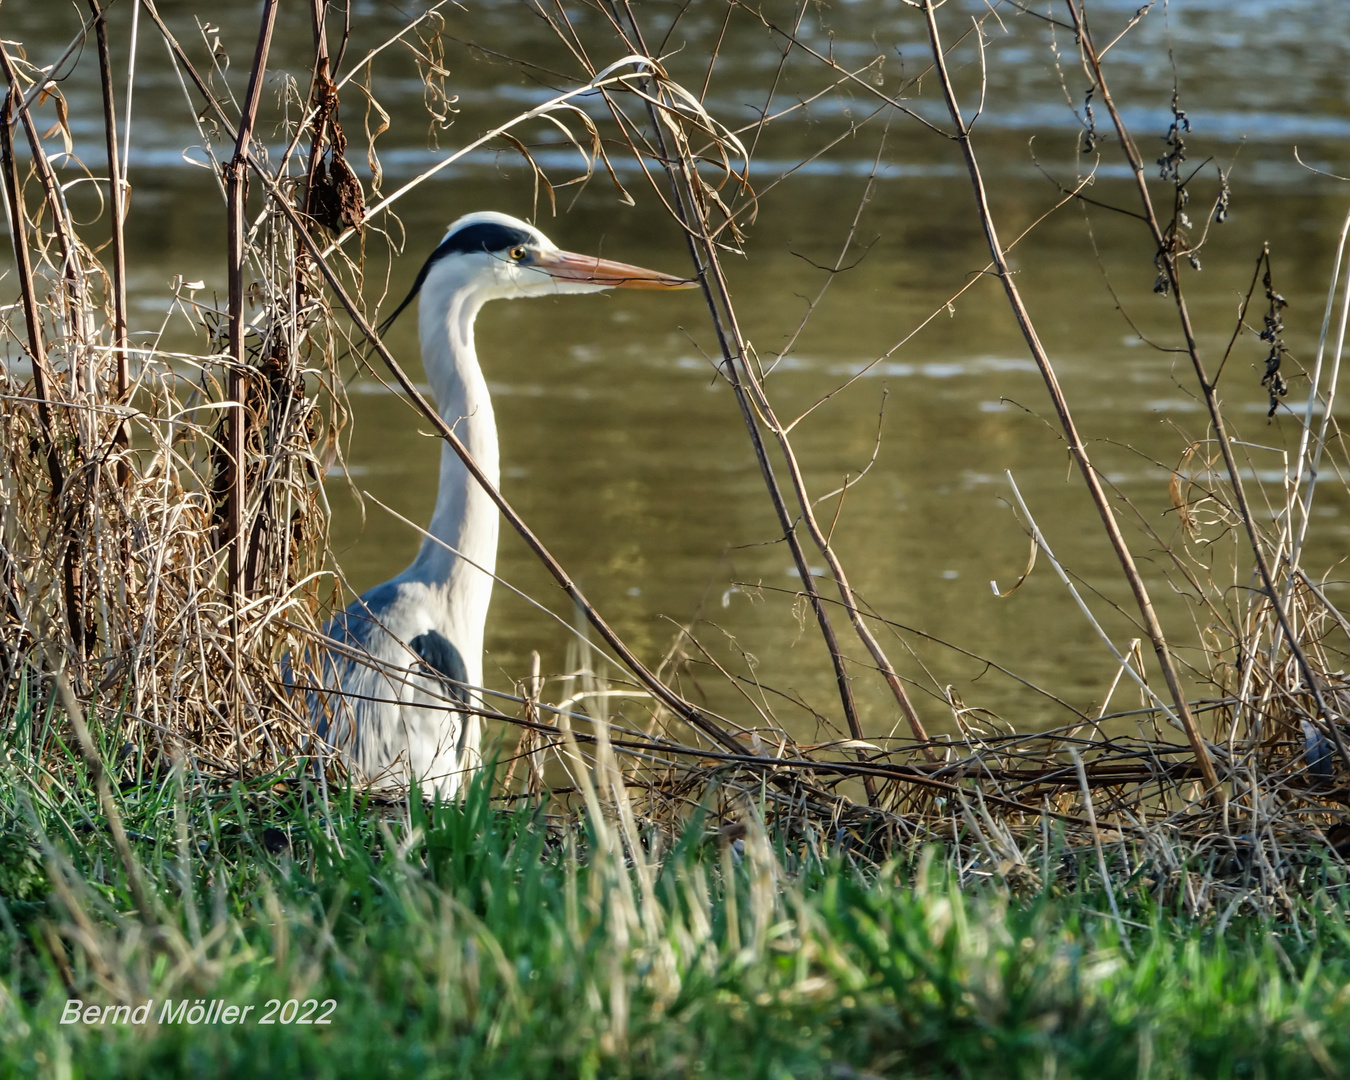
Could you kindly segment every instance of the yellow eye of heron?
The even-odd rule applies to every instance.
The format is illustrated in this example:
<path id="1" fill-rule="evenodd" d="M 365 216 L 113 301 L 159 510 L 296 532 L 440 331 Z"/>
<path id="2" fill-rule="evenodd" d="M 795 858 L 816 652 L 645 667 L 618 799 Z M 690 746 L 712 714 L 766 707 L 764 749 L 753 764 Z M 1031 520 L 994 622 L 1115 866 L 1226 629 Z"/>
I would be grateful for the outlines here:
<path id="1" fill-rule="evenodd" d="M 518 262 L 522 261 L 526 258 L 527 252 L 525 246 L 518 246 L 513 248 L 509 252 L 509 257 L 514 261 Z"/>

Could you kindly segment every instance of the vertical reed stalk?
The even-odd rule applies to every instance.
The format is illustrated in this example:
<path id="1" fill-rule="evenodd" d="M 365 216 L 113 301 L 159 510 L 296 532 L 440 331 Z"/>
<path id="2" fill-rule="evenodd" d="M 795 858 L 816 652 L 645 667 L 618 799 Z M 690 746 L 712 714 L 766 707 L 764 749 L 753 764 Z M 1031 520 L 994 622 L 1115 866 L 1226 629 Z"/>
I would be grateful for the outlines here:
<path id="1" fill-rule="evenodd" d="M 72 535 L 70 515 L 65 506 L 66 479 L 52 413 L 55 381 L 47 358 L 42 329 L 42 317 L 33 280 L 33 269 L 27 245 L 27 230 L 22 199 L 22 189 L 12 137 L 16 101 L 22 102 L 18 81 L 4 47 L 0 44 L 0 59 L 9 82 L 9 90 L 0 113 L 0 156 L 10 216 L 10 229 L 23 311 L 27 330 L 38 416 L 44 437 L 46 466 L 51 486 L 51 500 L 55 519 L 62 523 L 62 586 L 67 626 L 76 655 L 82 657 L 85 651 L 85 623 L 81 592 L 78 548 Z"/>
<path id="2" fill-rule="evenodd" d="M 329 110 L 323 108 L 319 98 L 331 84 L 330 61 L 327 40 L 326 16 L 327 0 L 311 0 L 311 16 L 315 53 L 315 61 L 310 98 L 316 119 L 312 137 L 305 189 L 305 216 L 312 216 L 314 208 L 315 183 L 322 158 L 325 137 L 329 123 Z"/>
<path id="3" fill-rule="evenodd" d="M 119 156 L 111 64 L 107 36 L 106 17 L 97 0 L 87 0 L 93 14 L 101 81 L 108 165 L 112 230 L 111 237 L 113 291 L 113 342 L 117 401 L 120 407 L 126 405 L 130 386 L 129 367 L 125 244 L 125 194 Z M 114 444 L 119 454 L 117 473 L 119 484 L 125 486 L 129 477 L 128 465 L 124 455 L 129 445 L 129 428 L 126 419 L 117 423 L 114 436 Z"/>
<path id="4" fill-rule="evenodd" d="M 1165 238 L 1148 190 L 1142 158 L 1120 115 L 1106 81 L 1084 11 L 1074 0 L 1066 0 L 1080 43 L 1135 180 L 1145 221 L 1154 241 L 1175 302 L 1187 352 L 1221 452 L 1238 514 L 1248 538 L 1262 585 L 1322 722 L 1346 765 L 1350 768 L 1350 750 L 1337 724 L 1337 714 L 1329 707 L 1322 689 L 1322 683 L 1295 634 L 1268 561 L 1252 515 L 1217 394 L 1217 384 L 1209 378 L 1200 352 L 1178 271 L 1176 243 Z"/>
<path id="5" fill-rule="evenodd" d="M 661 156 L 671 180 L 675 203 L 699 275 L 725 362 L 724 368 L 736 394 L 777 515 L 831 655 L 852 738 L 862 741 L 865 737 L 853 706 L 851 687 L 833 628 L 808 566 L 796 528 L 760 437 L 756 413 L 770 430 L 787 465 L 798 505 L 797 514 L 828 565 L 854 629 L 885 679 L 926 759 L 936 760 L 924 726 L 897 673 L 863 619 L 842 565 L 817 521 L 793 447 L 757 376 L 740 332 L 710 226 L 694 193 L 695 165 L 683 140 L 678 140 L 677 156 L 671 155 L 655 104 L 647 103 Z M 646 55 L 646 45 L 630 3 L 621 0 L 638 48 Z M 875 804 L 875 791 L 869 776 L 865 782 L 870 803 Z M 857 750 L 858 760 L 865 760 L 865 751 Z"/>
<path id="6" fill-rule="evenodd" d="M 937 25 L 933 0 L 924 0 L 923 5 L 934 62 L 957 142 L 965 159 L 979 212 L 980 221 L 999 277 L 1017 322 L 1043 378 L 1070 451 L 1075 460 L 1136 601 L 1181 722 L 1209 791 L 1217 792 L 1219 782 L 1211 756 L 1187 702 L 1168 645 L 1149 594 L 1077 428 L 1051 362 L 1043 346 L 1009 268 L 995 225 L 983 179 L 967 126 L 956 99 Z"/>
<path id="7" fill-rule="evenodd" d="M 242 554 L 243 516 L 246 497 L 245 436 L 247 423 L 246 400 L 248 385 L 245 348 L 244 304 L 245 294 L 244 274 L 247 255 L 245 211 L 247 196 L 247 163 L 277 7 L 277 0 L 265 0 L 258 41 L 236 140 L 234 155 L 226 168 L 228 290 L 228 349 L 231 360 L 228 387 L 231 409 L 227 437 L 229 480 L 228 509 L 225 541 L 228 546 L 228 581 L 237 621 L 239 600 L 242 596 Z"/>
<path id="8" fill-rule="evenodd" d="M 245 753 L 242 738 L 242 674 L 240 608 L 243 599 L 243 546 L 247 472 L 245 457 L 248 381 L 245 348 L 244 304 L 245 294 L 244 272 L 247 256 L 245 209 L 247 197 L 247 170 L 251 136 L 261 96 L 263 77 L 277 10 L 277 0 L 266 0 L 261 19 L 260 31 L 232 159 L 226 167 L 228 301 L 228 349 L 231 360 L 228 384 L 230 408 L 226 448 L 228 475 L 227 513 L 224 542 L 227 546 L 227 571 L 231 610 L 231 647 L 230 700 L 235 720 L 240 772 L 244 768 Z"/>

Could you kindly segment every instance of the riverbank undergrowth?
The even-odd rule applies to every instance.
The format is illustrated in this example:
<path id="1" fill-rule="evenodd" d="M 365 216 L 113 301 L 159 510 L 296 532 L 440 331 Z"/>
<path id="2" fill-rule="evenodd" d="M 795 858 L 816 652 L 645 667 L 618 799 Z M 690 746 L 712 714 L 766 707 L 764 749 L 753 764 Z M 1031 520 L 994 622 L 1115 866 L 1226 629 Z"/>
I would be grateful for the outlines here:
<path id="1" fill-rule="evenodd" d="M 136 872 L 149 881 L 154 912 L 142 916 L 94 789 L 73 752 L 68 779 L 35 776 L 36 763 L 11 739 L 0 800 L 4 808 L 0 1002 L 7 1075 L 553 1077 L 571 1076 L 850 1077 L 1332 1077 L 1350 1052 L 1350 933 L 1338 869 L 1309 865 L 1324 885 L 1278 915 L 1194 917 L 1140 876 L 1117 896 L 1117 919 L 1094 871 L 1052 843 L 1045 884 L 1017 894 L 992 875 L 982 887 L 940 847 L 866 870 L 844 848 L 822 857 L 753 826 L 735 841 L 695 820 L 671 851 L 652 833 L 631 844 L 619 823 L 584 815 L 570 822 L 533 807 L 501 808 L 485 773 L 462 805 L 373 806 L 349 790 L 322 799 L 301 776 L 231 785 L 181 771 L 124 785 L 118 796 Z M 251 1007 L 240 1020 L 222 1022 L 224 1007 Z"/>

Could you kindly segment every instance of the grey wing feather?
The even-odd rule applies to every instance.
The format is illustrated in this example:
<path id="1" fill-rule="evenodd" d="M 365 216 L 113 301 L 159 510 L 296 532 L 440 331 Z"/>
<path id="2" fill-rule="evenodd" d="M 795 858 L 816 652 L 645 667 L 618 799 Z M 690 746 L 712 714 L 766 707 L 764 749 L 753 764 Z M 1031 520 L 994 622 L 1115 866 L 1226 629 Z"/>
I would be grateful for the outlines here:
<path id="1" fill-rule="evenodd" d="M 445 678 L 451 695 L 465 705 L 470 704 L 467 687 L 467 671 L 462 655 L 455 645 L 433 628 L 412 639 L 410 645 L 428 667 Z"/>
<path id="2" fill-rule="evenodd" d="M 397 601 L 397 589 L 387 582 L 368 591 L 343 610 L 335 614 L 325 628 L 326 635 L 335 642 L 357 652 L 367 651 L 374 634 L 381 629 L 380 614 Z M 327 654 L 324 660 L 326 684 L 340 694 L 352 671 L 364 664 L 340 652 Z M 336 710 L 321 707 L 311 694 L 311 710 L 316 718 L 316 730 L 320 738 L 327 741 L 334 737 L 330 722 Z"/>
<path id="3" fill-rule="evenodd" d="M 325 683 L 333 692 L 329 702 L 313 704 L 318 738 L 344 752 L 368 777 L 400 779 L 410 775 L 431 782 L 446 795 L 455 792 L 468 753 L 476 754 L 480 727 L 463 653 L 442 632 L 426 628 L 423 599 L 409 583 L 388 583 L 369 591 L 331 619 L 326 633 L 335 646 L 325 659 Z"/>

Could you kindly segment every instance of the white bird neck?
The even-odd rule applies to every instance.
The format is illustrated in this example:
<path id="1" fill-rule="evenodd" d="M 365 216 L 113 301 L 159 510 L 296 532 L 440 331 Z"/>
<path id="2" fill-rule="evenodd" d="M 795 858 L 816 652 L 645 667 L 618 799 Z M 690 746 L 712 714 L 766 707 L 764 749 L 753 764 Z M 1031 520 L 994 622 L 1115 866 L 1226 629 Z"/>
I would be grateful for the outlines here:
<path id="1" fill-rule="evenodd" d="M 436 592 L 443 592 L 445 629 L 468 659 L 479 653 L 495 568 L 498 534 L 498 510 L 449 445 L 442 444 L 439 492 L 432 520 L 416 559 L 399 578 L 423 583 Z M 477 359 L 474 340 L 474 321 L 487 297 L 481 291 L 452 280 L 432 282 L 423 291 L 419 306 L 419 328 L 424 366 L 442 419 L 453 429 L 495 487 L 500 481 L 498 442 L 495 420 L 487 385 Z"/>

